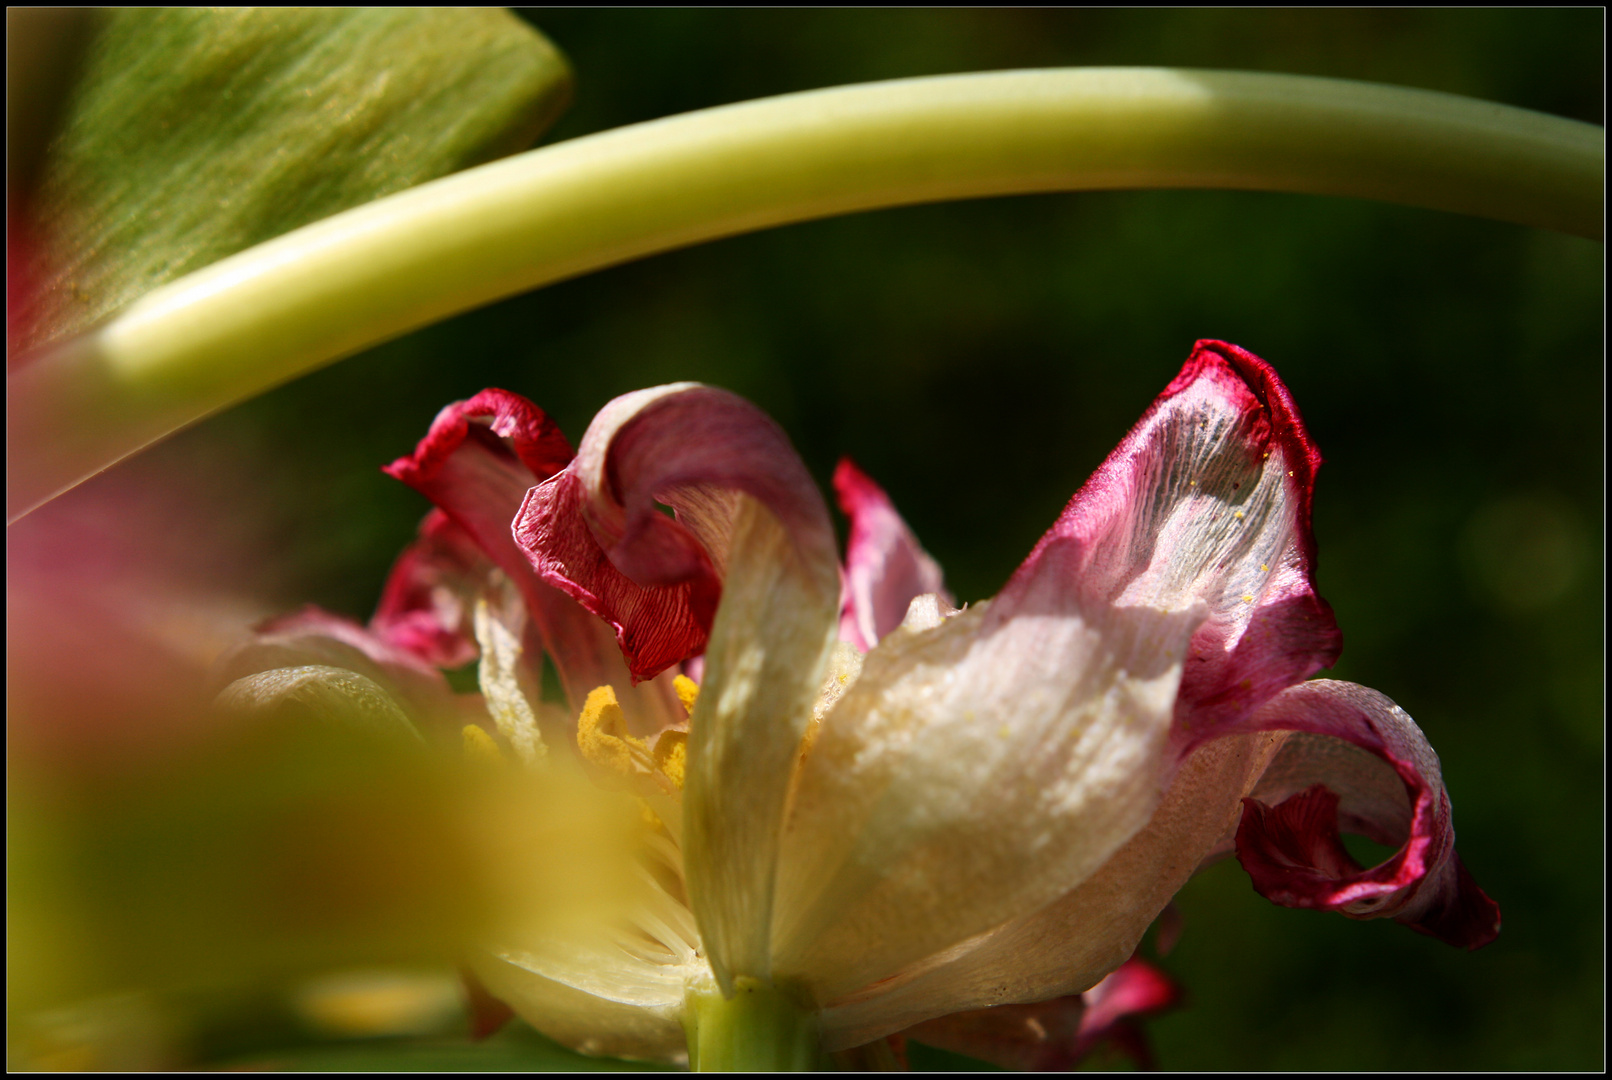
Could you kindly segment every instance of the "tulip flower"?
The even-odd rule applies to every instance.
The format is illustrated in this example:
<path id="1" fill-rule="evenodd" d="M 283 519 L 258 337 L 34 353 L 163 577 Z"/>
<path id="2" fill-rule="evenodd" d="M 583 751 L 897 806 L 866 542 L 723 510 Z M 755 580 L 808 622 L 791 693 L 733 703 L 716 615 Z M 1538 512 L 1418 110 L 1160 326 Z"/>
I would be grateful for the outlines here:
<path id="1" fill-rule="evenodd" d="M 461 611 L 472 606 L 490 724 L 527 768 L 550 769 L 561 755 L 645 804 L 636 894 L 593 925 L 512 933 L 473 965 L 485 986 L 545 1034 L 582 1051 L 719 1068 L 799 1066 L 906 1031 L 991 1056 L 990 1032 L 1007 1063 L 1070 1062 L 1125 1013 L 1158 1006 L 1158 993 L 1100 991 L 1193 870 L 1234 850 L 1260 893 L 1277 904 L 1394 920 L 1458 946 L 1477 948 L 1498 933 L 1499 911 L 1460 864 L 1437 758 L 1413 720 L 1383 695 L 1353 684 L 1307 678 L 1336 659 L 1342 642 L 1330 608 L 1315 592 L 1311 504 L 1319 456 L 1286 389 L 1266 362 L 1235 346 L 1201 341 L 1179 374 L 1068 506 L 996 598 L 956 609 L 938 569 L 873 480 L 843 461 L 834 483 L 851 528 L 843 570 L 824 501 L 782 431 L 752 405 L 723 390 L 685 382 L 624 395 L 596 415 L 575 454 L 550 419 L 518 395 L 492 389 L 443 410 L 415 452 L 387 468 L 437 503 L 421 543 L 400 561 L 375 624 L 342 632 L 379 664 L 389 649 L 455 659 L 473 648 Z M 536 701 L 531 671 L 539 648 L 554 660 L 570 712 Z M 1341 846 L 1340 828 L 1397 849 L 1382 865 L 1364 869 Z M 1063 1022 L 1033 1024 L 1044 1044 L 1024 1049 L 1025 1016 L 1004 1007 L 1035 1004 Z M 422 578 L 465 600 L 408 605 Z M 497 757 L 497 740 L 471 724 L 466 745 Z M 480 566 L 484 583 L 472 597 L 465 568 Z M 703 657 L 700 685 L 678 672 Z"/>
<path id="2" fill-rule="evenodd" d="M 1458 861 L 1436 757 L 1404 712 L 1372 690 L 1307 678 L 1337 655 L 1336 627 L 1312 586 L 1308 507 L 1317 459 L 1281 386 L 1259 360 L 1207 344 L 994 600 L 961 608 L 882 490 L 847 461 L 834 480 L 852 535 L 841 566 L 821 501 L 778 431 L 731 395 L 687 384 L 614 401 L 576 455 L 536 408 L 499 391 L 451 409 L 417 452 L 392 469 L 437 501 L 367 626 L 311 608 L 271 622 L 226 662 L 225 704 L 245 710 L 288 700 L 499 758 L 552 794 L 569 768 L 642 805 L 638 884 L 561 935 L 542 919 L 489 936 L 482 978 L 571 1045 L 716 1067 L 808 1064 L 820 1048 L 899 1046 L 902 1031 L 1024 1067 L 1064 1066 L 1166 998 L 1131 954 L 1145 923 L 1192 868 L 1235 851 L 1260 892 L 1278 903 L 1396 920 L 1462 946 L 1492 938 L 1499 916 Z M 99 83 L 61 144 L 79 155 L 84 131 L 126 133 L 129 101 L 161 140 L 125 139 L 139 168 L 69 166 L 41 189 L 69 228 L 28 233 L 19 354 L 9 385 L 17 466 L 7 515 L 19 515 L 176 427 L 341 355 L 481 302 L 672 246 L 851 210 L 999 193 L 1134 186 L 1220 186 L 1380 197 L 1600 236 L 1600 137 L 1590 127 L 1430 94 L 1277 76 L 1161 71 L 1021 72 L 848 88 L 730 107 L 555 147 L 318 220 L 513 145 L 565 95 L 564 61 L 491 15 L 483 28 L 514 60 L 461 65 L 501 81 L 512 96 L 493 127 L 456 115 L 442 146 L 329 152 L 376 114 L 316 101 L 302 30 L 282 66 L 264 46 L 245 69 L 216 47 L 150 67 L 141 35 L 107 34 Z M 372 49 L 346 28 L 332 35 L 347 88 L 412 114 L 422 95 L 358 61 L 405 22 L 385 15 Z M 246 88 L 266 69 L 283 92 L 253 142 L 232 137 Z M 1398 848 L 1380 867 L 1359 867 L 1339 841 L 1340 828 Z M 262 168 L 260 147 L 291 148 L 331 184 Z M 475 661 L 482 694 L 455 693 L 442 671 Z M 483 85 L 432 76 L 412 51 L 406 70 L 490 101 Z M 536 688 L 546 654 L 567 702 L 544 701 Z M 190 123 L 201 101 L 225 102 L 226 123 Z M 387 167 L 346 183 L 353 159 Z M 205 224 L 148 208 L 202 208 Z M 171 125 L 150 99 L 179 102 Z"/>

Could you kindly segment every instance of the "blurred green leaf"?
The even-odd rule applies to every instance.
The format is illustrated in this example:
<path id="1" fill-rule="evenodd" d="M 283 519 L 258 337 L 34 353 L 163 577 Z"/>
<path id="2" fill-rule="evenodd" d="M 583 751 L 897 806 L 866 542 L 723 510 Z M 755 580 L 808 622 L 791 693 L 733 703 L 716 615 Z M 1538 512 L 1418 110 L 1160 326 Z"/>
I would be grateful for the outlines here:
<path id="1" fill-rule="evenodd" d="M 489 898 L 469 841 L 481 820 L 454 773 L 415 740 L 353 722 L 335 723 L 288 715 L 219 718 L 217 730 L 197 744 L 112 775 L 12 768 L 8 777 L 8 1008 L 27 1013 L 129 988 L 209 992 L 291 979 L 337 967 L 388 963 L 451 964 L 485 923 Z"/>
<path id="2" fill-rule="evenodd" d="M 110 10 L 91 48 L 61 134 L 50 149 L 33 221 L 44 248 L 17 344 L 30 346 L 85 330 L 152 288 L 249 246 L 353 206 L 525 147 L 558 116 L 570 97 L 570 69 L 563 56 L 536 31 L 502 9 L 192 9 L 162 8 Z"/>
<path id="3" fill-rule="evenodd" d="M 341 1046 L 318 1046 L 281 1050 L 268 1055 L 229 1062 L 230 1067 L 282 1071 L 512 1072 L 521 1071 L 665 1071 L 663 1067 L 637 1062 L 589 1057 L 570 1051 L 517 1021 L 487 1040 L 478 1043 L 468 1040 L 388 1040 Z"/>

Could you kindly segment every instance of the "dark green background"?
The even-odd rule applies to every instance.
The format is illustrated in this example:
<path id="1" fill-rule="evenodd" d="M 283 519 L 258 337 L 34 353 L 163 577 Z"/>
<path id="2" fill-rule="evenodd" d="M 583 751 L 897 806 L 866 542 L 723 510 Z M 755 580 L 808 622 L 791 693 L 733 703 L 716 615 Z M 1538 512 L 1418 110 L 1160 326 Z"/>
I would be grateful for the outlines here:
<path id="1" fill-rule="evenodd" d="M 1190 1006 L 1151 1025 L 1161 1065 L 1173 1069 L 1597 1069 L 1603 1062 L 1603 247 L 1597 243 L 1432 212 L 1343 200 L 1214 191 L 1033 196 L 893 210 L 786 228 L 656 257 L 499 303 L 374 350 L 217 417 L 155 451 L 154 465 L 250 462 L 249 527 L 277 553 L 251 576 L 280 605 L 310 600 L 365 616 L 426 503 L 377 469 L 415 444 L 439 406 L 494 384 L 530 395 L 576 437 L 611 395 L 672 379 L 700 379 L 744 393 L 782 422 L 821 481 L 846 452 L 886 486 L 963 600 L 993 594 L 1075 489 L 1171 377 L 1198 337 L 1230 339 L 1267 358 L 1286 379 L 1327 459 L 1317 495 L 1321 590 L 1336 608 L 1347 646 L 1335 675 L 1384 690 L 1416 717 L 1441 754 L 1466 864 L 1505 911 L 1500 942 L 1468 955 L 1394 925 L 1276 908 L 1255 895 L 1235 861 L 1201 874 L 1180 896 L 1186 934 L 1164 965 L 1187 986 Z M 1584 11 L 553 11 L 531 15 L 576 64 L 578 99 L 550 140 L 757 96 L 891 77 L 1015 67 L 1132 64 L 1263 70 L 1357 78 L 1456 92 L 1602 124 L 1603 14 Z"/>

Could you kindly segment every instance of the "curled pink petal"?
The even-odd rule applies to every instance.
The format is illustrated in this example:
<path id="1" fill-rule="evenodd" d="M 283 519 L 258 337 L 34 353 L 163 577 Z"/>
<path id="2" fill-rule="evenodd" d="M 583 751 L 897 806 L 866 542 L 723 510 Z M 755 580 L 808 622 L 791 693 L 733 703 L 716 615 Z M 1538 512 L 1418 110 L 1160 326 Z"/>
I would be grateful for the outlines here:
<path id="1" fill-rule="evenodd" d="M 945 593 L 941 568 L 921 547 L 885 492 L 847 457 L 842 459 L 834 472 L 833 483 L 838 503 L 850 522 L 847 546 L 840 637 L 865 653 L 901 623 L 913 598 L 928 593 L 940 593 L 952 604 L 951 594 Z"/>
<path id="2" fill-rule="evenodd" d="M 727 391 L 688 383 L 635 392 L 610 402 L 591 423 L 574 462 L 528 493 L 515 522 L 514 535 L 539 577 L 612 625 L 635 680 L 648 678 L 703 651 L 719 599 L 738 493 L 753 497 L 776 516 L 809 564 L 835 565 L 832 534 L 822 499 L 781 429 L 756 407 Z"/>
<path id="3" fill-rule="evenodd" d="M 421 523 L 418 539 L 402 552 L 392 569 L 369 627 L 377 637 L 443 668 L 458 668 L 476 659 L 479 652 L 472 625 L 472 604 L 493 566 L 468 534 L 439 509 L 433 509 Z"/>
<path id="4" fill-rule="evenodd" d="M 1070 1068 L 1105 1042 L 1114 1044 L 1131 1057 L 1140 1069 L 1150 1070 L 1155 1067 L 1150 1048 L 1136 1019 L 1155 1015 L 1176 1005 L 1181 997 L 1181 989 L 1167 974 L 1139 957 L 1133 957 L 1081 996 L 1085 1005 L 1072 1055 L 1063 1068 Z"/>
<path id="5" fill-rule="evenodd" d="M 532 491 L 516 519 L 517 541 L 532 557 L 531 563 L 539 577 L 612 626 L 634 680 L 646 678 L 703 651 L 720 592 L 720 580 L 696 542 L 689 538 L 690 547 L 678 551 L 673 543 L 662 553 L 689 568 L 689 579 L 672 585 L 642 587 L 617 569 L 582 517 L 585 498 L 582 481 L 568 470 Z"/>
<path id="6" fill-rule="evenodd" d="M 507 391 L 490 389 L 442 409 L 413 454 L 398 459 L 383 470 L 421 492 L 441 509 L 520 590 L 531 619 L 532 645 L 541 647 L 551 657 L 573 711 L 579 711 L 588 693 L 598 685 L 613 685 L 636 733 L 656 732 L 676 718 L 674 695 L 657 689 L 635 694 L 610 632 L 569 597 L 538 579 L 511 533 L 511 524 L 528 490 L 566 466 L 573 456 L 569 444 L 551 420 L 527 399 Z"/>
<path id="7" fill-rule="evenodd" d="M 418 489 L 421 482 L 428 483 L 453 459 L 467 439 L 479 439 L 501 456 L 514 456 L 536 480 L 543 480 L 565 466 L 574 457 L 571 446 L 552 419 L 521 395 L 495 388 L 487 388 L 466 401 L 453 403 L 441 410 L 414 453 L 392 463 L 383 471 Z"/>
<path id="8" fill-rule="evenodd" d="M 1500 910 L 1478 887 L 1456 856 L 1449 797 L 1442 783 L 1437 756 L 1411 718 L 1383 694 L 1349 683 L 1318 679 L 1291 688 L 1266 704 L 1240 726 L 1246 730 L 1305 732 L 1290 739 L 1249 797 L 1236 836 L 1236 853 L 1260 894 L 1280 905 L 1336 911 L 1354 919 L 1389 917 L 1453 945 L 1476 949 L 1499 934 Z M 1339 826 L 1399 850 L 1377 867 L 1363 869 L 1341 845 Z"/>

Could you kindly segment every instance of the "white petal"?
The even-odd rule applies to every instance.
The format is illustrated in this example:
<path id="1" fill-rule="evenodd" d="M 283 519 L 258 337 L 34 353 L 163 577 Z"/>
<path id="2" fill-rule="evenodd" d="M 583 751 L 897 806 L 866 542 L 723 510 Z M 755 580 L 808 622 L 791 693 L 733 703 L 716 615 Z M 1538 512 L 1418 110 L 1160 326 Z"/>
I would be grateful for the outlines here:
<path id="1" fill-rule="evenodd" d="M 839 585 L 833 570 L 807 562 L 776 517 L 756 500 L 744 495 L 736 517 L 722 599 L 705 655 L 705 680 L 691 721 L 684 803 L 684 852 L 690 897 L 716 978 L 726 986 L 734 973 L 770 977 L 768 947 L 781 823 L 799 751 L 835 640 Z"/>
<path id="2" fill-rule="evenodd" d="M 831 1001 L 973 935 L 1045 905 L 1094 871 L 1149 819 L 1159 796 L 1167 734 L 1187 641 L 1204 615 L 1200 604 L 1178 612 L 1113 608 L 1064 595 L 1054 603 L 971 609 L 926 632 L 893 634 L 867 656 L 861 677 L 827 718 L 802 769 L 781 855 L 773 971 L 806 982 L 821 1001 Z"/>
<path id="3" fill-rule="evenodd" d="M 675 1064 L 687 1062 L 681 1016 L 685 978 L 697 978 L 699 973 L 650 963 L 615 949 L 564 948 L 557 942 L 555 950 L 542 952 L 511 950 L 476 958 L 471 966 L 485 986 L 543 1034 L 581 1053 Z"/>
<path id="4" fill-rule="evenodd" d="M 532 702 L 537 699 L 529 668 L 523 663 L 521 638 L 525 617 L 519 596 L 500 574 L 489 596 L 477 597 L 474 614 L 474 630 L 481 653 L 477 676 L 489 712 L 501 734 L 508 740 L 523 764 L 532 764 L 544 758 L 545 748 Z"/>
<path id="5" fill-rule="evenodd" d="M 1079 887 L 1031 915 L 1015 919 L 946 956 L 930 958 L 897 977 L 853 993 L 825 1010 L 824 1021 L 830 1048 L 857 1045 L 931 1017 L 1000 1004 L 1038 1001 L 1086 990 L 1130 957 L 1143 933 L 1228 827 L 1235 828 L 1241 799 L 1282 745 L 1284 734 L 1261 734 L 1225 738 L 1198 751 L 1185 763 L 1149 823 Z"/>

